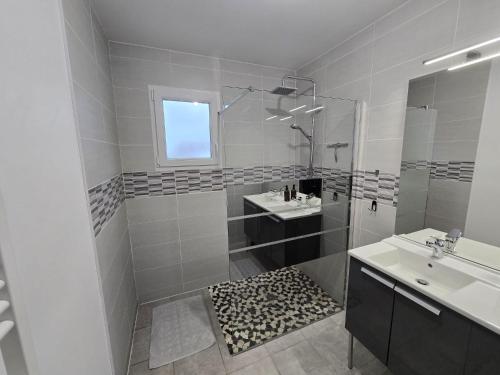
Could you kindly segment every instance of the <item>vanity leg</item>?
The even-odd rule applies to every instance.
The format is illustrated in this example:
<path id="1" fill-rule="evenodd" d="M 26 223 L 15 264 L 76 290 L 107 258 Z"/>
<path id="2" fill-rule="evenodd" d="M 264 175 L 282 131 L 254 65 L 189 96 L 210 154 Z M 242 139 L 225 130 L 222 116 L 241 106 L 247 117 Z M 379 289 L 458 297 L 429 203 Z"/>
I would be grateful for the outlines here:
<path id="1" fill-rule="evenodd" d="M 353 368 L 353 336 L 350 332 L 349 334 L 348 353 L 348 368 L 351 369 Z"/>

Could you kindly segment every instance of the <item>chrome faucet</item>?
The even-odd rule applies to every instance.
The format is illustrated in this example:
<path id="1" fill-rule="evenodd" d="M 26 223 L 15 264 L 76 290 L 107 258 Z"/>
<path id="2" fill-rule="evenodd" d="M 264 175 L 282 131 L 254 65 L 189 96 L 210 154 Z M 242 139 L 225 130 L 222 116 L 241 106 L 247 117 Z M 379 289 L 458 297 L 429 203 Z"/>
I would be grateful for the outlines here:
<path id="1" fill-rule="evenodd" d="M 449 231 L 445 238 L 446 244 L 446 250 L 451 253 L 453 253 L 456 251 L 455 248 L 458 241 L 462 236 L 463 234 L 461 230 L 454 228 Z"/>
<path id="2" fill-rule="evenodd" d="M 432 236 L 431 235 L 431 239 L 426 240 L 426 246 L 432 248 L 433 252 L 432 257 L 438 259 L 440 259 L 444 257 L 445 240 Z"/>

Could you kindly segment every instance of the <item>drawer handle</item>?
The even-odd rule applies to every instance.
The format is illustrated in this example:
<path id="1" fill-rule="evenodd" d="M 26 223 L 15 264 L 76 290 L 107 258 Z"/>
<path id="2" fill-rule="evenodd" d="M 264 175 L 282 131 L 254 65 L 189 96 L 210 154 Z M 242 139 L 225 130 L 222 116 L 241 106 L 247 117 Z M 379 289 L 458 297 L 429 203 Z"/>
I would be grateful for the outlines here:
<path id="1" fill-rule="evenodd" d="M 396 285 L 395 291 L 401 295 L 414 302 L 425 309 L 437 316 L 440 316 L 441 310 L 430 304 L 418 297 L 397 286 Z"/>
<path id="2" fill-rule="evenodd" d="M 249 206 L 254 209 L 257 209 L 257 206 L 247 201 L 244 202 Z"/>
<path id="3" fill-rule="evenodd" d="M 361 272 L 376 280 L 386 286 L 392 289 L 394 289 L 395 285 L 396 284 L 380 276 L 375 273 L 364 267 L 362 267 L 361 270 Z"/>
<path id="4" fill-rule="evenodd" d="M 267 216 L 272 220 L 278 223 L 280 222 L 280 220 L 272 215 Z"/>

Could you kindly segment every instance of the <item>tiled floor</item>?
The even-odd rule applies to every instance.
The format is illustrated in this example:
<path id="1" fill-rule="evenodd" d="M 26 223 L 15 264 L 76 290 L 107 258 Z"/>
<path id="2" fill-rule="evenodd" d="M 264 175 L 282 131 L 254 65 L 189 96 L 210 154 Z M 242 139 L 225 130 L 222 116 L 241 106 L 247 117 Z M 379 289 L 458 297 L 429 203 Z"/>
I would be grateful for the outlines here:
<path id="1" fill-rule="evenodd" d="M 244 375 L 298 375 L 302 374 L 315 375 L 349 375 L 390 375 L 389 371 L 360 344 L 355 341 L 354 358 L 354 367 L 351 371 L 347 367 L 347 351 L 348 335 L 343 326 L 345 317 L 343 312 L 337 314 L 238 355 L 231 356 L 224 341 L 208 292 L 204 291 L 189 294 L 190 296 L 201 292 L 207 306 L 217 341 L 213 346 L 199 353 L 154 370 L 148 370 L 149 345 L 152 314 L 152 307 L 170 301 L 168 300 L 140 306 L 135 330 L 129 375 L 217 375 L 221 374 Z"/>

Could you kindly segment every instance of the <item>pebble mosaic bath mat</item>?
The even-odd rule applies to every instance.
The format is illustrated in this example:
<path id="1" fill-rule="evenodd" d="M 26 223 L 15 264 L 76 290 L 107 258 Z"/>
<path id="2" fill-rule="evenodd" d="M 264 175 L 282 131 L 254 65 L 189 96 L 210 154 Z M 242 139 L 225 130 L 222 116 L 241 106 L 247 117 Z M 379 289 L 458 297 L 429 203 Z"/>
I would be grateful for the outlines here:
<path id="1" fill-rule="evenodd" d="M 225 282 L 209 287 L 209 292 L 230 354 L 235 355 L 292 331 L 301 328 L 342 310 L 340 305 L 334 300 L 312 280 L 297 268 L 289 267 L 265 273 L 242 280 Z"/>

